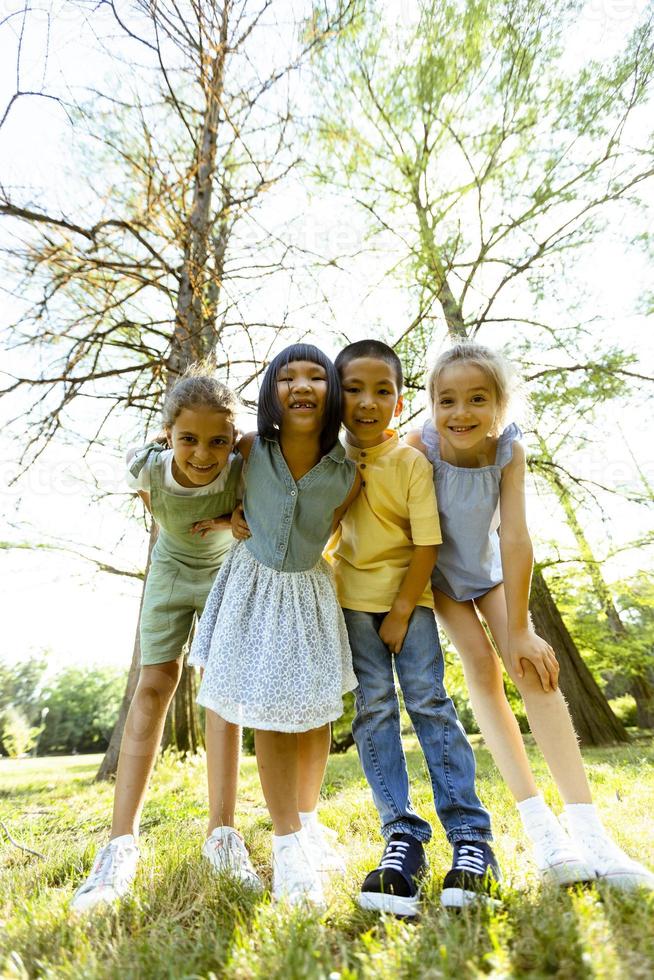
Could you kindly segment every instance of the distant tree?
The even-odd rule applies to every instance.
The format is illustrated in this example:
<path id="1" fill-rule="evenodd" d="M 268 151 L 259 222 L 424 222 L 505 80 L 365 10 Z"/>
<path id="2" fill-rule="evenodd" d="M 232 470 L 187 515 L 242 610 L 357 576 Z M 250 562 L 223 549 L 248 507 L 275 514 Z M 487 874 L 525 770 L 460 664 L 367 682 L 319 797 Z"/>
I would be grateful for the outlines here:
<path id="1" fill-rule="evenodd" d="M 10 758 L 18 758 L 29 752 L 37 741 L 42 729 L 38 727 L 30 725 L 25 715 L 15 708 L 11 707 L 4 712 L 0 721 L 0 745 Z"/>
<path id="2" fill-rule="evenodd" d="M 55 675 L 44 689 L 41 704 L 47 711 L 44 720 L 44 729 L 39 741 L 39 754 L 76 752 L 83 753 L 105 751 L 118 714 L 125 683 L 125 671 L 108 668 L 85 668 L 69 667 Z"/>
<path id="3" fill-rule="evenodd" d="M 47 655 L 33 656 L 15 663 L 0 660 L 0 720 L 6 710 L 12 708 L 18 710 L 27 720 L 30 725 L 34 725 L 39 721 L 42 704 L 42 695 L 43 679 L 47 665 Z"/>

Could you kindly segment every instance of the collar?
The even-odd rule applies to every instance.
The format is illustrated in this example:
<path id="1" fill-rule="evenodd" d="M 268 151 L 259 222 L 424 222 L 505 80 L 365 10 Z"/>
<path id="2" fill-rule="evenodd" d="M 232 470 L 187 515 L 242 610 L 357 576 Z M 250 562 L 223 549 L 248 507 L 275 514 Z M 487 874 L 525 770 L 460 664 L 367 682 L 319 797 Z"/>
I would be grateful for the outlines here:
<path id="1" fill-rule="evenodd" d="M 384 432 L 390 437 L 376 446 L 365 448 L 358 448 L 346 443 L 347 454 L 350 459 L 357 461 L 361 458 L 372 459 L 376 459 L 387 454 L 398 446 L 399 442 L 399 437 L 397 431 L 388 429 Z"/>
<path id="2" fill-rule="evenodd" d="M 337 440 L 334 445 L 321 459 L 328 458 L 338 463 L 342 463 L 346 462 L 348 455 L 345 448 L 339 440 Z M 277 437 L 263 436 L 263 440 L 273 444 L 281 454 L 281 446 Z"/>

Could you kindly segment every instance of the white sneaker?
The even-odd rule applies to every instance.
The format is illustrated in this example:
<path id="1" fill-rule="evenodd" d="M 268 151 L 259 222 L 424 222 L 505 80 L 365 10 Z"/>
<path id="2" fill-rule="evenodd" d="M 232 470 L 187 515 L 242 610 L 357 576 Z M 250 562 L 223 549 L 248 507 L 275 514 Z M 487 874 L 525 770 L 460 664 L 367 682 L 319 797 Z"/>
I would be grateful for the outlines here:
<path id="1" fill-rule="evenodd" d="M 321 875 L 339 874 L 344 875 L 346 871 L 346 864 L 342 855 L 337 848 L 338 836 L 334 830 L 323 825 L 316 819 L 305 823 L 304 828 L 307 836 L 313 868 Z"/>
<path id="2" fill-rule="evenodd" d="M 321 882 L 312 862 L 311 849 L 305 829 L 295 833 L 275 838 L 273 842 L 273 899 L 278 900 L 284 899 L 291 905 L 306 903 L 324 908 L 325 902 Z"/>
<path id="3" fill-rule="evenodd" d="M 78 888 L 71 902 L 71 910 L 80 913 L 88 912 L 100 905 L 112 905 L 128 892 L 135 876 L 139 857 L 139 852 L 132 834 L 115 838 L 98 852 L 87 880 Z"/>
<path id="4" fill-rule="evenodd" d="M 264 888 L 251 862 L 247 848 L 241 836 L 234 828 L 227 826 L 222 826 L 214 829 L 203 845 L 202 852 L 214 871 L 221 873 L 228 873 L 250 888 L 260 891 Z"/>
<path id="5" fill-rule="evenodd" d="M 654 890 L 654 875 L 647 867 L 628 856 L 607 834 L 588 832 L 576 840 L 579 850 L 594 870 L 598 879 L 612 886 L 626 890 L 641 887 Z"/>
<path id="6" fill-rule="evenodd" d="M 534 855 L 541 878 L 545 883 L 563 887 L 577 883 L 592 882 L 596 877 L 594 867 L 560 825 L 552 814 L 538 829 L 538 831 L 531 839 Z"/>

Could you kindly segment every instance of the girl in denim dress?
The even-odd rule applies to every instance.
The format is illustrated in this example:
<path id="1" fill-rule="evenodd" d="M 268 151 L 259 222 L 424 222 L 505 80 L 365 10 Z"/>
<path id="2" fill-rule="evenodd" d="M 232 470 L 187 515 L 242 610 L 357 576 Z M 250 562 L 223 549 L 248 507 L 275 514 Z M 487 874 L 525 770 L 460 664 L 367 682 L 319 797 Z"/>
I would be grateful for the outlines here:
<path id="1" fill-rule="evenodd" d="M 338 438 L 341 414 L 340 384 L 332 363 L 315 346 L 300 344 L 285 349 L 271 363 L 264 378 L 258 409 L 258 432 L 244 437 L 238 446 L 246 461 L 244 505 L 245 524 L 235 530 L 247 537 L 234 546 L 213 586 L 192 647 L 190 662 L 205 669 L 197 701 L 226 721 L 254 728 L 256 754 L 262 786 L 273 824 L 273 897 L 322 904 L 320 871 L 341 865 L 315 815 L 330 744 L 329 723 L 342 714 L 342 694 L 356 686 L 345 624 L 335 593 L 331 571 L 321 555 L 332 530 L 359 489 L 359 479 Z"/>

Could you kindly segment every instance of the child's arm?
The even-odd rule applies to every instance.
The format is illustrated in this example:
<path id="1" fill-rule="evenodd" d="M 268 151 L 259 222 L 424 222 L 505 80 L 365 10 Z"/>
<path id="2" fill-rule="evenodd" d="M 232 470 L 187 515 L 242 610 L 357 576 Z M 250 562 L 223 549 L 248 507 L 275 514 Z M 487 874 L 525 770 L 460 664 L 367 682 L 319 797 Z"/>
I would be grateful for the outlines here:
<path id="1" fill-rule="evenodd" d="M 233 537 L 237 540 L 244 540 L 250 537 L 250 531 L 246 521 L 242 503 L 239 502 L 231 515 L 229 522 Z M 257 432 L 251 432 L 241 436 L 236 445 L 236 449 L 247 463 Z"/>
<path id="2" fill-rule="evenodd" d="M 355 477 L 352 488 L 346 499 L 341 506 L 334 511 L 334 515 L 332 527 L 332 533 L 336 530 L 347 510 L 359 493 L 362 485 L 362 479 L 358 470 L 355 470 Z"/>
<path id="3" fill-rule="evenodd" d="M 534 632 L 529 620 L 528 606 L 533 560 L 533 549 L 526 522 L 525 505 L 525 449 L 518 443 L 514 443 L 512 459 L 503 470 L 500 488 L 500 546 L 504 578 L 508 624 L 508 655 L 518 676 L 524 677 L 523 660 L 531 662 L 538 674 L 544 690 L 557 689 L 559 666 L 553 649 Z"/>
<path id="4" fill-rule="evenodd" d="M 438 545 L 415 546 L 412 557 L 397 595 L 390 610 L 384 618 L 379 630 L 379 636 L 392 653 L 399 654 L 408 628 L 409 621 L 417 603 L 424 591 L 435 564 L 438 550 Z"/>

